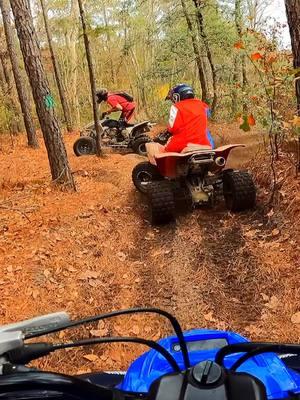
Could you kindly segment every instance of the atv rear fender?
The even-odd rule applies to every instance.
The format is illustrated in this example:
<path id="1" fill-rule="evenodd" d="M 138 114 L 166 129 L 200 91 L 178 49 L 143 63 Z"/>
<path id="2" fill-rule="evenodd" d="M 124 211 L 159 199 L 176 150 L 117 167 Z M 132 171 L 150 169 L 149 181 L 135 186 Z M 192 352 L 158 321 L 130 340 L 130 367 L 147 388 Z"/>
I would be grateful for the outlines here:
<path id="1" fill-rule="evenodd" d="M 130 132 L 131 136 L 134 137 L 140 131 L 142 133 L 150 131 L 150 123 L 149 121 L 145 121 L 140 123 L 139 123 L 133 126 Z M 145 130 L 142 128 L 146 128 Z"/>
<path id="2" fill-rule="evenodd" d="M 187 146 L 181 153 L 171 152 L 165 152 L 164 147 L 158 143 L 147 143 L 146 146 L 148 157 L 150 163 L 157 166 L 159 171 L 161 175 L 170 178 L 176 178 L 178 175 L 178 163 L 183 164 L 187 162 L 190 157 L 198 155 L 213 154 L 215 159 L 222 157 L 227 161 L 228 156 L 232 149 L 239 147 L 246 147 L 242 144 L 235 144 L 222 146 L 218 148 L 213 150 L 208 146 L 194 145 L 192 144 Z M 223 169 L 225 165 L 221 167 L 214 163 L 213 164 L 212 170 Z"/>

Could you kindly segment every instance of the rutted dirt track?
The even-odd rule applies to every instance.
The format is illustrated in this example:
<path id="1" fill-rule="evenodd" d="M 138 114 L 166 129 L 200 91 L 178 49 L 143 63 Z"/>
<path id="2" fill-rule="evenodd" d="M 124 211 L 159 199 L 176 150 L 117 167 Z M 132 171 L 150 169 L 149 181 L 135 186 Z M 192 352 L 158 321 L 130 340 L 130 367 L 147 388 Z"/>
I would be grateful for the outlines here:
<path id="1" fill-rule="evenodd" d="M 79 189 L 77 194 L 61 193 L 49 184 L 50 179 L 45 150 L 30 151 L 21 143 L 17 143 L 13 151 L 4 146 L 0 155 L 0 167 L 3 175 L 0 179 L 0 289 L 1 295 L 0 314 L 1 322 L 8 322 L 42 313 L 66 309 L 75 317 L 94 314 L 115 309 L 136 306 L 158 306 L 174 313 L 186 329 L 194 327 L 208 327 L 232 329 L 255 339 L 299 341 L 300 325 L 291 321 L 292 316 L 299 311 L 300 293 L 299 241 L 292 234 L 278 229 L 277 220 L 264 215 L 260 207 L 255 211 L 238 215 L 229 214 L 221 202 L 215 210 L 197 210 L 193 214 L 180 216 L 176 225 L 159 228 L 152 228 L 147 220 L 147 211 L 144 200 L 134 189 L 131 182 L 131 169 L 141 159 L 137 156 L 112 154 L 100 160 L 95 157 L 77 158 L 72 154 L 73 135 L 66 138 L 70 159 Z M 84 371 L 101 367 L 114 368 L 123 367 L 141 350 L 126 346 L 123 352 L 119 346 L 71 351 L 57 354 L 43 362 L 45 367 L 71 372 Z M 121 319 L 84 330 L 80 336 L 107 335 L 115 333 L 150 336 L 155 338 L 169 331 L 166 324 L 148 316 Z M 74 337 L 79 331 L 71 332 L 59 338 Z M 233 160 L 233 164 L 240 164 L 240 154 Z"/>

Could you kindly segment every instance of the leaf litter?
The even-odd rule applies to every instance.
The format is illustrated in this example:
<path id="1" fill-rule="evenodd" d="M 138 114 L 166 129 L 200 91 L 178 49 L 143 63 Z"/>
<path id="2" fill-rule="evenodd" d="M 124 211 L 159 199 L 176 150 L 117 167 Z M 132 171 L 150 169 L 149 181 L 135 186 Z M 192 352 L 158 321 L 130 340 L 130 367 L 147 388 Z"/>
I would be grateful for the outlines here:
<path id="1" fill-rule="evenodd" d="M 293 201 L 285 207 L 290 212 L 282 217 L 279 207 L 274 207 L 263 216 L 259 212 L 240 216 L 228 214 L 222 205 L 215 210 L 200 210 L 186 216 L 180 216 L 176 227 L 152 228 L 147 220 L 147 211 L 141 198 L 135 191 L 131 182 L 131 170 L 141 159 L 137 156 L 112 154 L 102 160 L 95 157 L 76 158 L 72 153 L 72 145 L 77 137 L 69 135 L 65 137 L 72 170 L 86 172 L 75 174 L 79 190 L 76 194 L 58 192 L 49 182 L 50 178 L 46 153 L 44 147 L 34 152 L 24 147 L 24 137 L 16 138 L 17 144 L 10 154 L 0 153 L 0 169 L 9 171 L 9 179 L 0 178 L 0 204 L 17 204 L 18 212 L 9 212 L 5 207 L 0 209 L 0 283 L 2 298 L 0 309 L 1 323 L 7 323 L 49 312 L 65 309 L 75 318 L 136 306 L 154 306 L 163 308 L 177 316 L 185 329 L 200 327 L 233 329 L 253 339 L 290 342 L 299 340 L 300 326 L 299 306 L 300 302 L 299 280 L 300 276 L 298 248 L 299 240 L 296 223 L 300 215 L 299 199 L 296 195 L 297 187 L 291 179 L 283 189 L 285 202 L 293 195 Z M 124 369 L 144 348 L 117 344 L 62 352 L 39 361 L 39 367 L 71 373 L 102 368 Z M 158 317 L 147 315 L 136 317 L 123 317 L 114 322 L 97 323 L 85 328 L 64 332 L 59 340 L 69 340 L 86 337 L 102 337 L 117 334 L 149 337 L 156 341 L 162 335 L 171 334 L 170 328 Z M 225 141 L 243 141 L 253 147 L 257 140 L 255 132 L 239 134 L 238 125 L 213 125 L 211 129 L 222 132 Z M 233 169 L 246 162 L 245 154 L 236 151 L 229 162 Z M 261 164 L 260 169 L 256 175 L 261 182 Z M 263 201 L 263 189 L 258 200 Z M 12 162 L 15 169 L 8 169 Z M 30 215 L 30 223 L 24 214 Z M 247 152 L 248 162 L 252 155 Z M 282 226 L 281 219 L 287 223 Z"/>

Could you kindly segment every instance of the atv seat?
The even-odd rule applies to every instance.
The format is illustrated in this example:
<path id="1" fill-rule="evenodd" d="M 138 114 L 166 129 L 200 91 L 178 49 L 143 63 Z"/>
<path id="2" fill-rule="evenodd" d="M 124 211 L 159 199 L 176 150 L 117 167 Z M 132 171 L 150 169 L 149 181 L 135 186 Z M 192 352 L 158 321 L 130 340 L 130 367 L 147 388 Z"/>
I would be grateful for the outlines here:
<path id="1" fill-rule="evenodd" d="M 189 143 L 179 154 L 183 154 L 193 152 L 204 151 L 208 150 L 212 150 L 212 147 L 210 146 L 205 145 L 201 145 Z"/>

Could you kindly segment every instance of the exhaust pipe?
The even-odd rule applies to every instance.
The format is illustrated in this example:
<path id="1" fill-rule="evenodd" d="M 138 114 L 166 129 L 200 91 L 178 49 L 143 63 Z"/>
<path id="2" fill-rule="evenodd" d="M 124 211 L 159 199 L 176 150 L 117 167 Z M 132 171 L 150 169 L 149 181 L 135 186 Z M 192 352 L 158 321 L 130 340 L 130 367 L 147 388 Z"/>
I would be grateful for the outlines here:
<path id="1" fill-rule="evenodd" d="M 215 164 L 219 167 L 224 167 L 226 163 L 226 159 L 223 157 L 217 157 L 215 160 Z"/>

